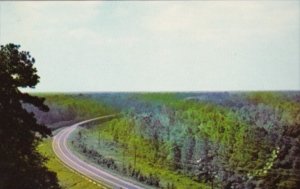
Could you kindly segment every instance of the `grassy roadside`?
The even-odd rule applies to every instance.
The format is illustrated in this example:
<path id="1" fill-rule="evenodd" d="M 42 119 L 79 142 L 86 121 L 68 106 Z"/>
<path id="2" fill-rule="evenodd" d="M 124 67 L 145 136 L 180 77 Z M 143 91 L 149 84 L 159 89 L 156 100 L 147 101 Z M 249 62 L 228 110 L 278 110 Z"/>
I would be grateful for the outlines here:
<path id="1" fill-rule="evenodd" d="M 45 139 L 44 141 L 40 143 L 38 147 L 38 151 L 44 156 L 48 158 L 48 160 L 46 163 L 46 165 L 50 171 L 52 171 L 56 173 L 59 181 L 59 184 L 63 187 L 61 188 L 70 189 L 80 189 L 84 188 L 85 189 L 97 189 L 102 188 L 97 185 L 90 182 L 77 173 L 73 172 L 62 164 L 58 158 L 55 155 L 52 148 L 52 139 Z"/>

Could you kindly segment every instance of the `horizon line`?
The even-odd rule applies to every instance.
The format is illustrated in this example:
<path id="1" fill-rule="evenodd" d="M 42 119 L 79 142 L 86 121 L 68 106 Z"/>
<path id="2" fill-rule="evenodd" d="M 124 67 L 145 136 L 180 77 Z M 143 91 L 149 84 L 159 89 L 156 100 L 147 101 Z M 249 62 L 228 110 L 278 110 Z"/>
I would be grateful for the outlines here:
<path id="1" fill-rule="evenodd" d="M 238 93 L 257 92 L 300 92 L 300 90 L 292 89 L 289 89 L 285 90 L 185 90 L 187 91 L 181 90 L 177 90 L 179 91 L 173 90 L 160 90 L 150 91 L 136 90 L 128 91 L 130 90 L 111 91 L 22 91 L 21 89 L 21 92 L 28 93 L 74 93 L 72 94 L 77 93 L 227 93 L 225 92 L 232 93 Z"/>

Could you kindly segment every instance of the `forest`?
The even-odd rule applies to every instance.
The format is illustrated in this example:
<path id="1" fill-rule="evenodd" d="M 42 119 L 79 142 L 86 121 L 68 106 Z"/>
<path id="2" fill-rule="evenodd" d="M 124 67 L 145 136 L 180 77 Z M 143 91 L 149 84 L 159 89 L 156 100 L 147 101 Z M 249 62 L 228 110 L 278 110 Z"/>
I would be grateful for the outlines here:
<path id="1" fill-rule="evenodd" d="M 74 132 L 70 142 L 72 149 L 83 156 L 86 160 L 97 164 L 101 167 L 139 182 L 143 183 L 150 188 L 222 188 L 226 189 L 265 188 L 296 189 L 300 184 L 300 92 L 224 92 L 222 93 L 94 93 L 72 94 L 38 94 L 46 98 L 46 103 L 50 108 L 50 112 L 44 114 L 30 107 L 26 108 L 34 112 L 38 120 L 55 129 L 65 124 L 99 115 L 118 114 L 115 118 L 97 124 L 84 126 Z"/>

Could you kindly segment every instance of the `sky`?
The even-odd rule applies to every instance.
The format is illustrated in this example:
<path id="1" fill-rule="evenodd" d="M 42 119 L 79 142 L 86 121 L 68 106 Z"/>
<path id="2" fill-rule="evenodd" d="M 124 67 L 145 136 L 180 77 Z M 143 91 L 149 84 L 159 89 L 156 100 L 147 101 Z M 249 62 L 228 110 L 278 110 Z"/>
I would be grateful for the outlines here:
<path id="1" fill-rule="evenodd" d="M 82 2 L 78 1 L 58 2 L 14 1 L 16 2 L 0 2 L 0 44 L 12 43 L 20 44 L 22 50 L 29 51 L 36 60 L 35 65 L 41 78 L 34 91 L 47 92 L 105 91 L 228 91 L 261 90 L 300 90 L 300 1 L 166 1 L 162 2 L 156 1 L 111 1 L 98 1 Z"/>

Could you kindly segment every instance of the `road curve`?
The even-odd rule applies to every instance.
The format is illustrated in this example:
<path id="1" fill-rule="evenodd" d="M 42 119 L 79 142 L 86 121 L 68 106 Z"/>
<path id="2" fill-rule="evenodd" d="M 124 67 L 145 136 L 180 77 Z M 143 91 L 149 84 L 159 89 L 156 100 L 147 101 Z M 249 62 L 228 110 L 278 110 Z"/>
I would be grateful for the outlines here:
<path id="1" fill-rule="evenodd" d="M 104 116 L 91 119 L 77 123 L 71 126 L 67 127 L 63 129 L 53 137 L 52 147 L 57 157 L 66 165 L 70 168 L 74 170 L 96 182 L 104 183 L 104 185 L 110 188 L 137 189 L 141 189 L 143 188 L 133 183 L 131 183 L 121 178 L 115 176 L 109 173 L 104 170 L 94 166 L 82 160 L 70 151 L 67 144 L 67 140 L 70 134 L 80 125 L 97 120 L 113 117 L 115 115 L 107 115 L 109 116 Z"/>

